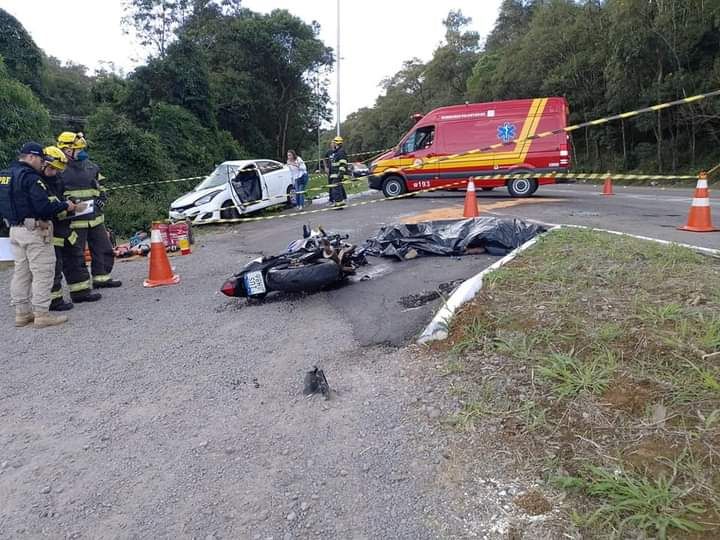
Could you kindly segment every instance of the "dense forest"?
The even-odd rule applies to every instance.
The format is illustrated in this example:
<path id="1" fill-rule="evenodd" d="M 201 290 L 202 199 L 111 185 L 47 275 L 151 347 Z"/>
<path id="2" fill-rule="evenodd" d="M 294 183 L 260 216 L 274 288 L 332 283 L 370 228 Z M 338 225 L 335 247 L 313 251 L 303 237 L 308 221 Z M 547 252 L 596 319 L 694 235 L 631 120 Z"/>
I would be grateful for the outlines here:
<path id="1" fill-rule="evenodd" d="M 282 157 L 289 146 L 316 156 L 319 126 L 334 122 L 326 80 L 334 64 L 333 50 L 320 41 L 318 23 L 309 24 L 284 9 L 261 15 L 241 6 L 241 0 L 126 0 L 125 26 L 147 49 L 148 61 L 127 75 L 109 69 L 91 73 L 83 66 L 59 61 L 48 51 L 41 51 L 17 19 L 0 9 L 0 163 L 7 163 L 23 141 L 34 139 L 48 143 L 62 129 L 84 130 L 91 143 L 91 154 L 112 184 L 201 175 L 223 159 L 255 156 Z M 428 62 L 408 58 L 398 73 L 388 75 L 373 106 L 351 113 L 341 126 L 350 152 L 373 151 L 393 146 L 412 124 L 411 116 L 440 106 L 465 102 L 558 95 L 569 99 L 572 124 L 720 88 L 720 0 L 503 0 L 493 31 L 483 40 L 460 11 L 450 11 L 444 22 L 445 38 Z M 692 171 L 720 163 L 720 100 L 712 99 L 573 133 L 576 169 L 655 172 Z M 164 185 L 157 189 L 119 193 L 108 212 L 117 212 L 118 228 L 131 228 L 163 214 L 169 199 L 187 186 Z M 327 129 L 320 145 L 324 146 L 333 133 Z"/>
<path id="2" fill-rule="evenodd" d="M 349 116 L 342 129 L 355 151 L 390 147 L 412 124 L 411 115 L 448 104 L 543 96 L 565 96 L 570 104 L 572 124 L 720 88 L 720 0 L 504 0 L 493 30 L 482 43 L 479 35 L 467 29 L 471 21 L 452 11 L 445 21 L 446 39 L 426 64 L 415 58 L 405 62 L 402 70 L 383 81 L 383 93 L 371 108 L 362 109 Z M 720 100 L 715 99 L 573 133 L 576 168 L 588 170 L 636 170 L 665 173 L 711 166 L 720 162 Z"/>

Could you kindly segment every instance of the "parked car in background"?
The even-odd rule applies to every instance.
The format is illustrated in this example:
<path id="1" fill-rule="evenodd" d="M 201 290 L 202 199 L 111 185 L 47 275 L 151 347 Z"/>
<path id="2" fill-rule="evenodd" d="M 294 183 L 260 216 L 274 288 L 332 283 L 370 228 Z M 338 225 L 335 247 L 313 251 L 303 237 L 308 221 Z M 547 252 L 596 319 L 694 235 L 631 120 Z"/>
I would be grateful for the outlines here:
<path id="1" fill-rule="evenodd" d="M 352 175 L 355 178 L 369 176 L 369 167 L 365 163 L 359 162 L 352 162 L 349 167 Z"/>
<path id="2" fill-rule="evenodd" d="M 204 180 L 191 191 L 171 203 L 169 214 L 170 220 L 179 220 L 190 219 L 193 224 L 211 223 L 223 219 L 233 219 L 274 205 L 283 204 L 291 205 L 294 199 L 294 191 L 291 173 L 287 166 L 277 161 L 266 159 L 228 161 L 221 164 Z"/>

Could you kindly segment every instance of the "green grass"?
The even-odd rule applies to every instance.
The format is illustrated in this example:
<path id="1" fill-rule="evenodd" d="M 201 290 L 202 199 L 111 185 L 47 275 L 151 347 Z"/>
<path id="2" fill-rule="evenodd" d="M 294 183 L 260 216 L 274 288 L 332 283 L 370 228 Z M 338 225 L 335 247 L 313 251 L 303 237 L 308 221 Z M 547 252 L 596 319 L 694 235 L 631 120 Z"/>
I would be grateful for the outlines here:
<path id="1" fill-rule="evenodd" d="M 554 393 L 561 397 L 572 397 L 584 392 L 597 395 L 602 394 L 607 388 L 611 381 L 616 368 L 616 361 L 613 353 L 607 351 L 605 355 L 587 361 L 583 361 L 577 358 L 571 353 L 554 353 L 547 357 L 543 363 L 538 368 L 538 373 L 550 381 Z"/>
<path id="2" fill-rule="evenodd" d="M 308 184 L 306 189 L 310 192 L 306 196 L 313 198 L 325 196 L 328 194 L 328 190 L 327 186 L 328 182 L 327 175 L 315 174 L 310 176 Z M 363 192 L 369 189 L 368 186 L 367 178 L 357 178 L 344 184 L 346 192 L 349 195 Z"/>
<path id="3" fill-rule="evenodd" d="M 663 540 L 667 538 L 669 530 L 694 531 L 704 531 L 703 526 L 699 523 L 700 517 L 706 510 L 703 505 L 690 500 L 689 491 L 675 484 L 675 474 L 669 478 L 664 476 L 651 480 L 645 477 L 618 470 L 612 471 L 600 467 L 588 466 L 580 476 L 560 478 L 555 482 L 562 487 L 573 489 L 578 488 L 591 497 L 599 500 L 600 506 L 588 515 L 575 514 L 575 520 L 578 525 L 595 529 L 613 528 L 616 537 L 625 538 L 629 530 L 639 530 Z"/>
<path id="4" fill-rule="evenodd" d="M 587 230 L 561 229 L 545 236 L 507 266 L 489 275 L 480 294 L 459 312 L 449 324 L 449 355 L 465 354 L 473 363 L 464 365 L 462 407 L 455 419 L 460 428 L 481 430 L 486 419 L 497 413 L 507 418 L 514 452 L 536 465 L 540 478 L 553 475 L 537 447 L 555 448 L 555 469 L 577 472 L 579 462 L 588 464 L 583 473 L 574 473 L 574 482 L 588 498 L 569 499 L 568 508 L 586 507 L 587 512 L 576 516 L 588 538 L 605 538 L 613 529 L 619 537 L 672 536 L 674 532 L 707 526 L 710 536 L 720 538 L 720 451 L 720 363 L 711 354 L 720 351 L 720 260 L 677 245 L 666 245 Z M 499 381 L 500 392 L 489 399 L 482 394 L 488 368 Z M 656 410 L 665 410 L 660 421 L 654 415 Z"/>

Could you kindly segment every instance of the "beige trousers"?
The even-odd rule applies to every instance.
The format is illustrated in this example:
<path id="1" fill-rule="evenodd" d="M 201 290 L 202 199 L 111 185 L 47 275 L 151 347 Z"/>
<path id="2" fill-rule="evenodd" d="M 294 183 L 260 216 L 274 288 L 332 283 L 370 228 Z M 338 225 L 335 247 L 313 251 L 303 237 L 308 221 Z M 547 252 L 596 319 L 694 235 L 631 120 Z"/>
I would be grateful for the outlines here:
<path id="1" fill-rule="evenodd" d="M 44 231 L 38 228 L 31 231 L 24 226 L 15 226 L 10 229 L 11 245 L 15 261 L 14 272 L 10 286 L 11 303 L 15 308 L 17 315 L 32 312 L 48 312 L 51 299 L 51 290 L 53 283 L 55 267 L 55 252 L 52 243 L 53 232 L 51 228 Z"/>

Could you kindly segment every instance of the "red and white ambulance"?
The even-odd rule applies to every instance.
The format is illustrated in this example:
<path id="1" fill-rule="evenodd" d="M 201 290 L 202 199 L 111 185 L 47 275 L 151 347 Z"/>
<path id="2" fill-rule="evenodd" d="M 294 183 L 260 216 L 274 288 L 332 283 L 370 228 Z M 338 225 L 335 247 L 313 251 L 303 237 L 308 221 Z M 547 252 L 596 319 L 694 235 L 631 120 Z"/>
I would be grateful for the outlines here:
<path id="1" fill-rule="evenodd" d="M 547 174 L 553 172 L 567 172 L 571 162 L 568 134 L 564 131 L 569 113 L 567 100 L 561 97 L 550 97 L 458 105 L 435 109 L 421 118 L 396 147 L 373 161 L 370 168 L 369 184 L 371 188 L 381 190 L 388 197 L 429 188 L 465 189 L 468 178 L 474 177 L 477 188 L 488 191 L 498 187 L 506 187 L 512 197 L 527 197 L 532 195 L 540 185 L 563 182 Z M 509 173 L 525 173 L 530 177 L 482 178 Z M 482 150 L 494 145 L 492 150 Z"/>

